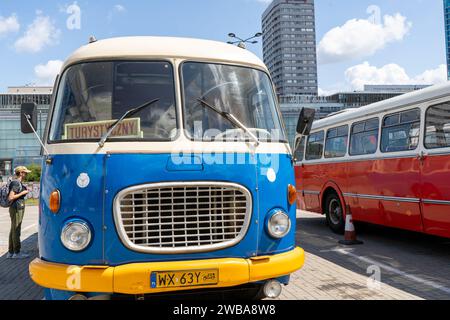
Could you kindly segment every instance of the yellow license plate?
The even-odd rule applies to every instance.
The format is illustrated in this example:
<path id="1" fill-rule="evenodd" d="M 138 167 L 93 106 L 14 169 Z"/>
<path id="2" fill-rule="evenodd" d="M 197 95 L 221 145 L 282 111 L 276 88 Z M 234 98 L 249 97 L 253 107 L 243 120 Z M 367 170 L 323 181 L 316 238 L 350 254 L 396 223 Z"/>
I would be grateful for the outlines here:
<path id="1" fill-rule="evenodd" d="M 193 270 L 189 271 L 184 271 L 162 272 L 153 272 L 151 275 L 151 288 L 161 288 L 184 287 L 199 286 L 214 285 L 218 284 L 219 278 L 219 274 L 218 270 L 198 270 L 194 271 Z"/>

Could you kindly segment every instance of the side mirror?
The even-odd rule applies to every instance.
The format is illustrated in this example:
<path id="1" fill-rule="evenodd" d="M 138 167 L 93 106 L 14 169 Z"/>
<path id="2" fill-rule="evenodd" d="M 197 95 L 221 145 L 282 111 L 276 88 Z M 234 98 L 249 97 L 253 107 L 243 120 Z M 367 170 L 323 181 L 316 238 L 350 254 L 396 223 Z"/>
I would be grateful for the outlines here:
<path id="1" fill-rule="evenodd" d="M 303 108 L 300 114 L 297 127 L 297 134 L 304 136 L 308 136 L 310 133 L 315 117 L 315 109 L 307 108 Z"/>
<path id="2" fill-rule="evenodd" d="M 35 130 L 36 132 L 37 124 L 37 107 L 35 103 L 25 103 L 21 105 L 21 129 L 22 133 L 27 134 L 34 133 Z M 31 122 L 32 128 L 30 125 Z"/>

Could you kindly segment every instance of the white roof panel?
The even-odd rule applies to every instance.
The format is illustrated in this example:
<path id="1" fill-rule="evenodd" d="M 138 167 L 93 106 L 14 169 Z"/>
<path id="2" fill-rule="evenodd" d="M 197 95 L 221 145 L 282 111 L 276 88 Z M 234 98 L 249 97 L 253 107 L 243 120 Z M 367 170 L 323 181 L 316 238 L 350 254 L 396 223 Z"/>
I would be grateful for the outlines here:
<path id="1" fill-rule="evenodd" d="M 113 38 L 99 41 L 88 44 L 80 48 L 71 55 L 67 60 L 63 68 L 69 65 L 83 61 L 120 58 L 129 58 L 133 59 L 140 58 L 144 59 L 153 58 L 176 58 L 222 62 L 257 67 L 267 70 L 263 62 L 254 54 L 248 51 L 229 44 L 215 41 L 186 38 L 164 37 L 124 37 L 122 38 Z"/>
<path id="2" fill-rule="evenodd" d="M 401 107 L 405 107 L 415 105 L 448 96 L 450 101 L 450 82 L 445 82 L 447 83 L 437 85 L 409 93 L 386 100 L 362 107 L 349 110 L 343 113 L 337 114 L 321 120 L 315 121 L 313 126 L 313 130 L 322 128 L 334 125 L 334 124 L 366 117 L 379 115 L 380 114 Z"/>

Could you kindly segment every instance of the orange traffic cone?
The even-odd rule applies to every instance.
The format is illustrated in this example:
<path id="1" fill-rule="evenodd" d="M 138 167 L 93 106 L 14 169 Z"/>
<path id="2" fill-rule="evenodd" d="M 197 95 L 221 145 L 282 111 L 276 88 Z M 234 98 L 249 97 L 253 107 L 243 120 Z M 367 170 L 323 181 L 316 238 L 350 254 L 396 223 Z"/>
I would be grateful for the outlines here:
<path id="1" fill-rule="evenodd" d="M 346 212 L 347 212 L 346 216 L 345 233 L 345 240 L 343 240 L 339 241 L 340 244 L 345 245 L 358 245 L 363 244 L 363 242 L 357 240 L 355 228 L 353 222 L 351 210 L 349 205 L 347 205 L 346 208 Z"/>

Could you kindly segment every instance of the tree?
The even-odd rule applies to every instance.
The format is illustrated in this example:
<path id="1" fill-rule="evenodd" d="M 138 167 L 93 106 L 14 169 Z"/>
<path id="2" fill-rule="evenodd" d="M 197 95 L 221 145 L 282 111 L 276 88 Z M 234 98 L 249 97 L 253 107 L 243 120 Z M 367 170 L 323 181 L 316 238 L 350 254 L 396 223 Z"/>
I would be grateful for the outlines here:
<path id="1" fill-rule="evenodd" d="M 41 166 L 34 164 L 28 167 L 28 169 L 32 172 L 28 174 L 25 180 L 25 182 L 40 182 L 41 174 L 42 170 Z"/>

